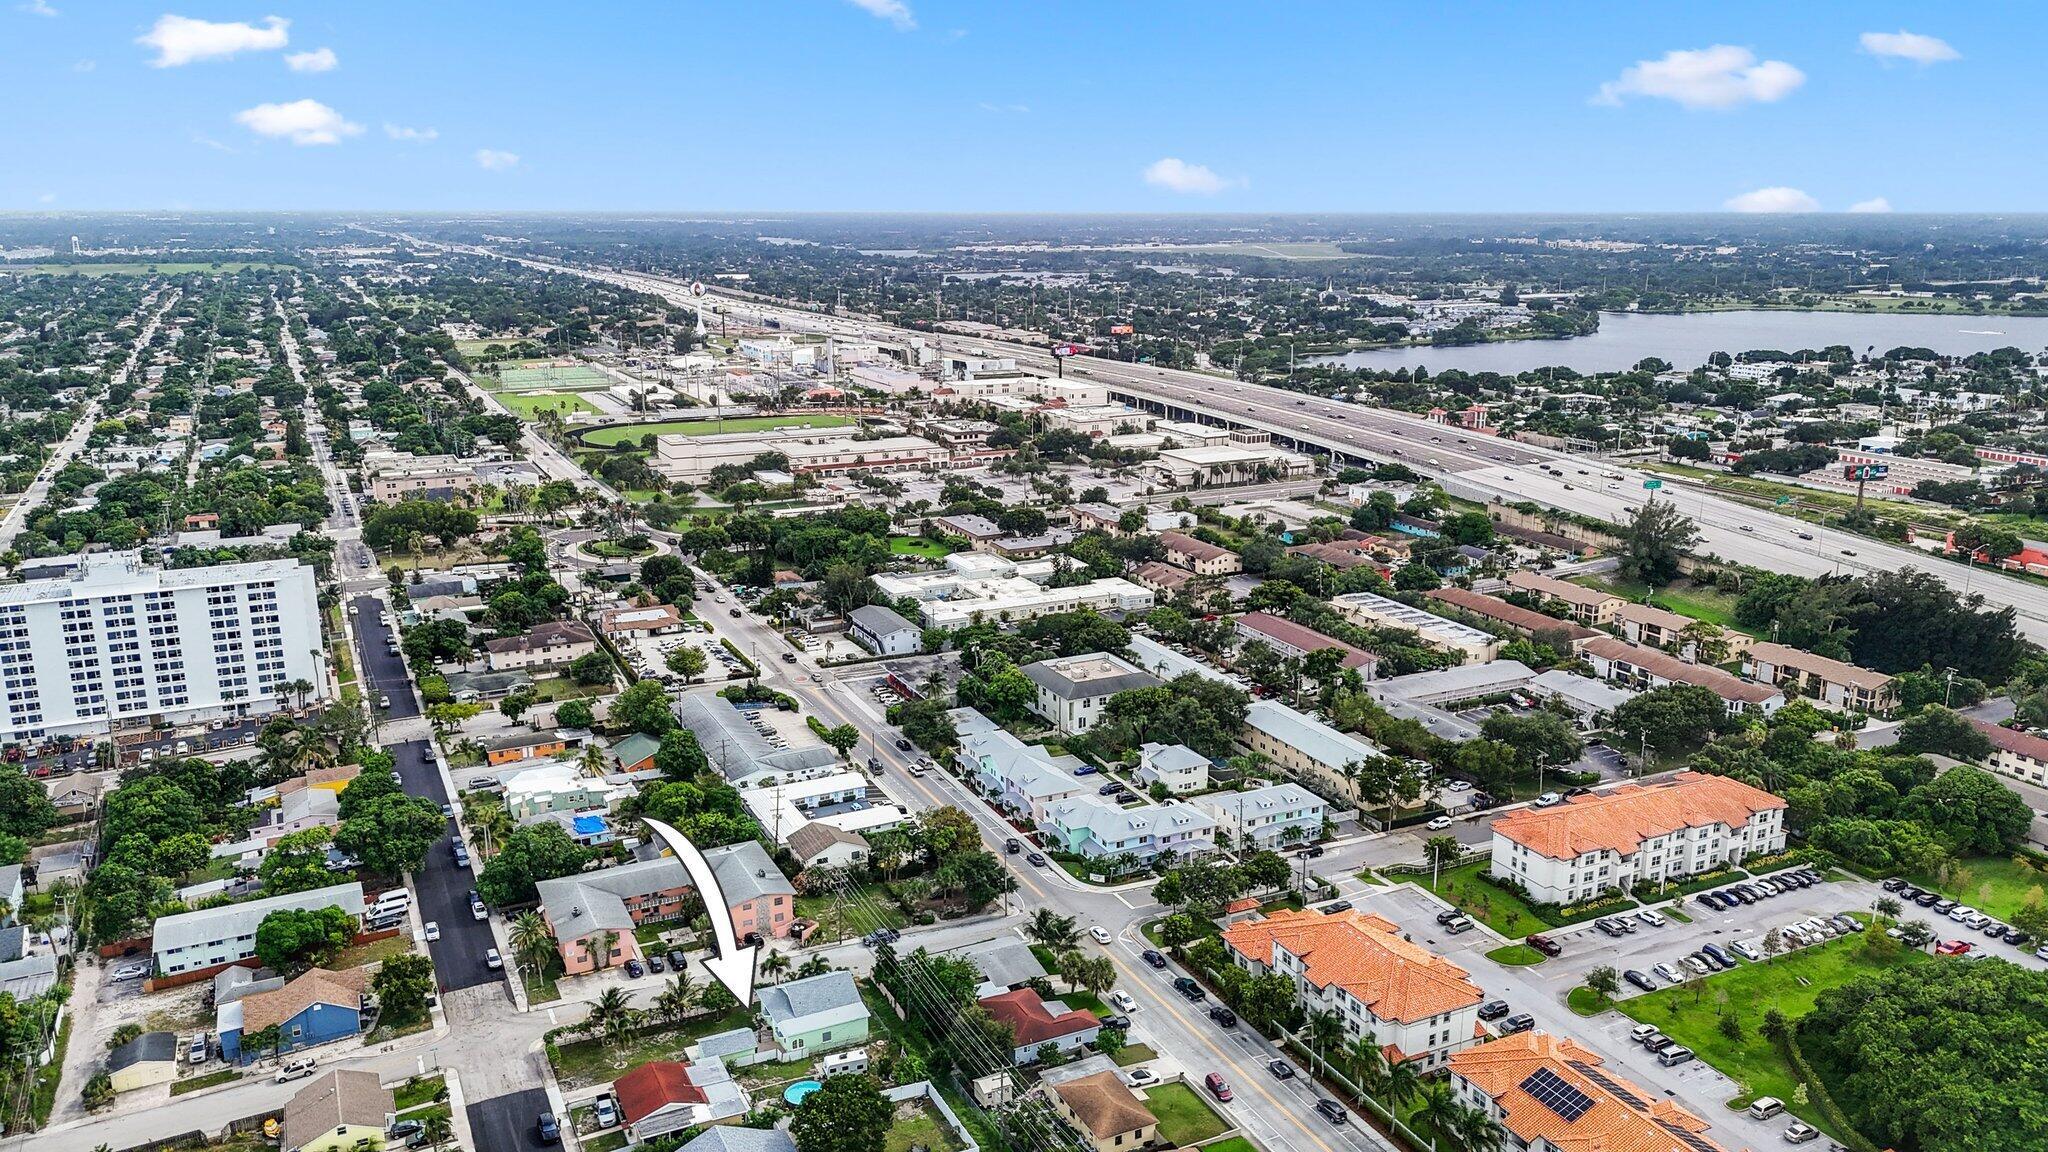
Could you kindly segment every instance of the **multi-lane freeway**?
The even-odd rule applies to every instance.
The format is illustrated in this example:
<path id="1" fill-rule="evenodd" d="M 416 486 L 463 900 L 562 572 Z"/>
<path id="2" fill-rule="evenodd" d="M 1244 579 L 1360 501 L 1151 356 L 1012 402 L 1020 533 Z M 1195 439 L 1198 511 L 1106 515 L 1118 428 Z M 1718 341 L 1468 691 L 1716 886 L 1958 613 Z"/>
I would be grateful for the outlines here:
<path id="1" fill-rule="evenodd" d="M 1643 485 L 1658 478 L 1628 467 L 1466 431 L 1400 412 L 1314 396 L 1202 372 L 1089 358 L 1068 361 L 1069 376 L 1103 384 L 1112 395 L 1162 412 L 1270 431 L 1280 441 L 1343 458 L 1405 465 L 1443 481 L 1454 494 L 1484 501 L 1527 502 L 1618 523 L 1646 499 L 1674 499 L 1700 529 L 1698 552 L 1769 570 L 1812 576 L 1881 572 L 1915 567 L 1932 572 L 1961 595 L 1980 593 L 1991 607 L 2014 607 L 2021 633 L 2048 643 L 2048 586 L 1932 558 L 1918 549 L 1843 534 L 1695 489 L 1652 494 Z M 873 319 L 826 315 L 713 287 L 720 307 L 736 320 L 772 321 L 783 330 L 892 341 L 917 337 L 952 350 L 1012 358 L 1023 366 L 1050 373 L 1059 367 L 1045 348 L 986 339 L 916 332 Z M 480 247 L 435 245 L 616 283 L 697 308 L 705 303 L 684 279 L 524 258 Z"/>

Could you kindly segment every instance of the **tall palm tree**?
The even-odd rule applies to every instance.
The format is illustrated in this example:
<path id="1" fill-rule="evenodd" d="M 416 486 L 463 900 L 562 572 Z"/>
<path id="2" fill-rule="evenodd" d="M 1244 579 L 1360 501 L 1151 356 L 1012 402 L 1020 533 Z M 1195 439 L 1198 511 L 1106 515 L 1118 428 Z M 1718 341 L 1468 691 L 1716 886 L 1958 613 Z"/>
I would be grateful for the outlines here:
<path id="1" fill-rule="evenodd" d="M 512 832 L 513 822 L 501 801 L 487 794 L 477 794 L 464 805 L 463 822 L 475 840 L 481 853 L 486 856 L 494 854 L 497 845 Z"/>
<path id="2" fill-rule="evenodd" d="M 613 1022 L 632 1009 L 630 999 L 622 989 L 615 986 L 607 988 L 593 1001 L 581 1027 L 591 1034 L 606 1032 L 612 1027 Z"/>
<path id="3" fill-rule="evenodd" d="M 1063 916 L 1048 907 L 1040 907 L 1035 910 L 1025 929 L 1027 936 L 1057 954 L 1072 949 L 1078 944 L 1079 938 L 1076 920 L 1072 917 Z"/>
<path id="4" fill-rule="evenodd" d="M 544 971 L 549 960 L 555 953 L 558 945 L 544 918 L 536 911 L 529 910 L 521 913 L 510 924 L 510 943 L 515 956 L 520 963 L 536 973 Z"/>
<path id="5" fill-rule="evenodd" d="M 760 961 L 759 970 L 764 977 L 773 977 L 791 969 L 792 963 L 788 955 L 782 952 L 771 952 Z M 770 978 L 769 983 L 778 982 Z"/>
<path id="6" fill-rule="evenodd" d="M 1417 1092 L 1418 1106 L 1414 1118 L 1419 1122 L 1425 1123 L 1440 1133 L 1448 1135 L 1454 1133 L 1459 1111 L 1464 1107 L 1457 1100 L 1448 1080 L 1433 1080 L 1423 1084 Z"/>
<path id="7" fill-rule="evenodd" d="M 1384 1051 L 1373 1034 L 1368 1032 L 1355 1039 L 1349 1047 L 1349 1055 L 1352 1065 L 1355 1081 L 1369 1096 L 1384 1097 L 1389 1064 Z"/>
<path id="8" fill-rule="evenodd" d="M 1307 1038 L 1310 1046 L 1320 1060 L 1326 1064 L 1331 1051 L 1343 1043 L 1343 1026 L 1342 1017 L 1334 1011 L 1321 1011 L 1311 1014 L 1306 1023 Z"/>
<path id="9" fill-rule="evenodd" d="M 436 1152 L 447 1145 L 453 1139 L 452 1124 L 449 1114 L 436 1113 L 428 1116 L 423 1123 L 422 1136 Z"/>
<path id="10" fill-rule="evenodd" d="M 1500 1124 L 1482 1110 L 1468 1107 L 1461 1107 L 1451 1125 L 1454 1137 L 1466 1152 L 1499 1152 L 1506 1144 L 1504 1132 Z"/>
<path id="11" fill-rule="evenodd" d="M 1383 1094 L 1390 1107 L 1398 1108 L 1414 1098 L 1424 1087 L 1421 1070 L 1415 1061 L 1403 1061 L 1396 1063 L 1389 1062 L 1383 1084 Z"/>

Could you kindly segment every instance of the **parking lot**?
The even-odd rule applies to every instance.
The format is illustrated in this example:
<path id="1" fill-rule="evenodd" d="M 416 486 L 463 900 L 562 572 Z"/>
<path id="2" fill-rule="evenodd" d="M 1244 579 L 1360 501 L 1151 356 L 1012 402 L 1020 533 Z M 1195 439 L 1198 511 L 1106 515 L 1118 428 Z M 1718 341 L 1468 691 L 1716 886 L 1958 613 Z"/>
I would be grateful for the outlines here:
<path id="1" fill-rule="evenodd" d="M 670 653 L 682 647 L 694 647 L 705 656 L 705 671 L 694 679 L 699 683 L 721 683 L 744 678 L 743 665 L 726 650 L 706 625 L 699 624 L 684 632 L 665 635 L 634 634 L 620 639 L 620 649 L 638 676 L 658 678 L 673 688 L 684 688 L 683 680 L 670 671 L 666 663 Z"/>

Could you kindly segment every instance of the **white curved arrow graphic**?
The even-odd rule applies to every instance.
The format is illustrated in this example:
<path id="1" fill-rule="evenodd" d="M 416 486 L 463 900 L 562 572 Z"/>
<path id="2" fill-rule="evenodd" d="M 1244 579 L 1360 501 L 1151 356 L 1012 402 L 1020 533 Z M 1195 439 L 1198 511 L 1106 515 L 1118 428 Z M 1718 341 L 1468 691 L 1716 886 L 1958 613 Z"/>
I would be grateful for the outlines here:
<path id="1" fill-rule="evenodd" d="M 707 970 L 734 994 L 742 1005 L 750 1005 L 760 947 L 758 943 L 741 948 L 731 916 L 731 910 L 712 866 L 699 849 L 674 828 L 657 820 L 643 818 L 643 823 L 675 853 L 703 898 L 716 941 L 718 955 L 704 963 Z"/>

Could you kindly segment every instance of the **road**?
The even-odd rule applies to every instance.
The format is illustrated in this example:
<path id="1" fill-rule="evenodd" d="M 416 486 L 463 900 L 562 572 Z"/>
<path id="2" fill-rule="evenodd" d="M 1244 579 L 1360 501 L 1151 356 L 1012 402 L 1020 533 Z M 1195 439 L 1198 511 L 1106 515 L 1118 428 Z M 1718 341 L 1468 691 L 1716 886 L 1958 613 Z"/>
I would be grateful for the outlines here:
<path id="1" fill-rule="evenodd" d="M 1621 466 L 1445 426 L 1402 412 L 1318 397 L 1208 373 L 1091 358 L 1069 362 L 1068 377 L 1103 384 L 1113 396 L 1174 416 L 1268 430 L 1279 442 L 1363 463 L 1400 463 L 1440 479 L 1453 494 L 1488 502 L 1531 502 L 1617 523 L 1646 498 L 1643 484 L 1664 479 Z M 1980 593 L 1992 607 L 2013 606 L 2021 633 L 2048 643 L 2048 587 L 1937 560 L 1916 549 L 1837 533 L 1698 490 L 1662 497 L 1676 500 L 1701 530 L 1697 552 L 1769 570 L 1815 577 L 1837 573 L 1868 574 L 1914 567 L 1932 572 L 1960 594 Z M 775 320 L 782 329 L 895 341 L 915 336 L 946 349 L 1013 358 L 1020 364 L 1051 375 L 1058 365 L 1045 349 L 983 339 L 918 332 L 871 320 L 830 317 L 793 307 L 732 296 L 714 287 L 729 314 L 740 319 Z M 704 306 L 684 279 L 532 260 L 474 246 L 452 246 L 459 250 L 620 284 L 690 307 Z M 428 247 L 450 247 L 407 238 Z"/>
<path id="2" fill-rule="evenodd" d="M 28 518 L 47 498 L 51 482 L 71 461 L 89 438 L 102 410 L 99 395 L 88 400 L 62 441 L 53 448 L 33 481 L 0 519 L 0 553 L 11 549 L 17 537 L 26 526 Z M 111 379 L 110 386 L 125 383 L 159 328 L 162 319 L 180 298 L 180 292 L 173 288 L 150 316 L 131 346 L 127 357 Z"/>

